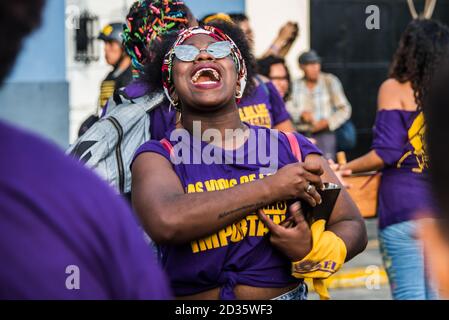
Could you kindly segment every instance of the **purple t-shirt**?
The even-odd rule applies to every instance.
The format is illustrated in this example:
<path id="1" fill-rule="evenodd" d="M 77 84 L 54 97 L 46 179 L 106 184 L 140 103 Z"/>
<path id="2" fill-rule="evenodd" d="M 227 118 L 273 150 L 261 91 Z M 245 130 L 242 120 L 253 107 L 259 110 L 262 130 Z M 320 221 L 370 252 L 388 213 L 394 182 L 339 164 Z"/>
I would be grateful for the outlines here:
<path id="1" fill-rule="evenodd" d="M 382 110 L 377 113 L 374 129 L 374 135 L 372 147 L 385 163 L 385 167 L 382 171 L 382 177 L 379 192 L 378 206 L 379 220 L 379 227 L 382 229 L 390 225 L 414 219 L 417 213 L 432 207 L 430 188 L 428 180 L 428 157 L 426 152 L 424 136 L 425 130 L 424 118 L 422 112 L 398 110 Z"/>
<path id="2" fill-rule="evenodd" d="M 76 161 L 67 157 L 55 147 L 30 134 L 21 131 L 0 122 L 0 147 L 2 151 L 0 164 L 0 299 L 166 299 L 171 297 L 165 276 L 156 264 L 151 248 L 147 245 L 127 204 L 102 181 Z"/>
<path id="3" fill-rule="evenodd" d="M 291 276 L 291 265 L 288 259 L 272 246 L 267 235 L 268 231 L 255 212 L 238 222 L 229 226 L 210 236 L 181 245 L 161 245 L 163 267 L 170 277 L 172 288 L 176 296 L 182 296 L 194 294 L 218 287 L 222 288 L 220 294 L 221 299 L 235 299 L 233 289 L 236 283 L 258 287 L 283 287 L 299 281 Z M 288 164 L 297 162 L 286 136 L 278 131 L 259 127 L 251 126 L 250 136 L 244 145 L 237 150 L 227 151 L 216 147 L 210 150 L 211 145 L 196 139 L 188 134 L 183 139 L 171 141 L 175 151 L 180 156 L 172 159 L 173 168 L 187 193 L 215 191 L 225 189 L 261 178 Z M 277 225 L 288 216 L 288 205 L 284 200 L 263 208 L 265 212 Z M 134 159 L 144 152 L 156 153 L 171 161 L 170 154 L 159 141 L 150 141 L 139 147 Z M 303 136 L 296 134 L 303 158 L 312 153 L 321 154 L 321 152 Z M 206 164 L 199 159 L 195 163 L 195 157 L 205 152 L 214 155 L 219 163 Z M 273 155 L 271 169 L 268 161 L 258 156 L 259 152 L 263 155 Z M 186 163 L 187 158 L 191 160 L 191 164 Z M 166 137 L 170 141 L 170 134 Z"/>
<path id="4" fill-rule="evenodd" d="M 242 98 L 238 105 L 241 120 L 250 124 L 268 128 L 272 128 L 290 118 L 289 114 L 286 109 L 284 101 L 271 81 L 257 86 L 252 94 L 246 97 Z"/>
<path id="5" fill-rule="evenodd" d="M 249 96 L 243 98 L 238 105 L 241 120 L 253 125 L 262 126 L 267 128 L 271 128 L 289 119 L 290 117 L 286 109 L 285 104 L 275 87 L 271 82 L 267 82 L 256 87 L 253 93 Z M 160 140 L 165 137 L 166 133 L 174 129 L 176 122 L 176 112 L 174 108 L 170 108 L 170 104 L 166 98 L 160 106 L 154 109 L 150 113 L 150 128 L 151 138 L 155 140 Z M 129 85 L 124 89 L 125 93 L 131 98 L 137 98 L 149 93 L 148 85 L 144 83 L 136 81 Z M 107 104 L 103 110 L 103 116 L 107 109 Z"/>

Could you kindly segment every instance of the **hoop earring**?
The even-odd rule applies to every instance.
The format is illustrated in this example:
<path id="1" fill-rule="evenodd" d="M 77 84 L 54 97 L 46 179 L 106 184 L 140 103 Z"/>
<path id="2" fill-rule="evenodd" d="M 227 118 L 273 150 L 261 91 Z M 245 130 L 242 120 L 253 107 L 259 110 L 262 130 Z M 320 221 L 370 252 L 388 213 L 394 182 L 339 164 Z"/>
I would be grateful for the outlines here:
<path id="1" fill-rule="evenodd" d="M 181 108 L 179 106 L 179 101 L 176 101 L 176 102 L 172 104 L 173 108 L 177 111 L 180 112 L 181 110 Z"/>
<path id="2" fill-rule="evenodd" d="M 179 106 L 179 101 L 176 101 L 176 102 L 170 99 L 170 104 L 169 109 L 170 113 L 172 110 L 172 106 L 176 111 L 180 111 L 182 109 Z"/>

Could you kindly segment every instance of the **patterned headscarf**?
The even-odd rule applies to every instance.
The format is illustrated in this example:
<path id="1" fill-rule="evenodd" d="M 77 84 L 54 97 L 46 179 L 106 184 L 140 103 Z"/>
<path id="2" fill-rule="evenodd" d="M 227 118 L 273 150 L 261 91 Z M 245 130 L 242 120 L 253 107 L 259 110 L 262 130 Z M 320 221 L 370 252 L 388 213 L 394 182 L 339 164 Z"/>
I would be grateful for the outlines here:
<path id="1" fill-rule="evenodd" d="M 173 46 L 165 56 L 162 68 L 162 80 L 165 93 L 172 105 L 176 105 L 172 97 L 174 92 L 174 87 L 172 79 L 172 72 L 175 55 L 174 51 L 176 47 L 183 44 L 188 39 L 196 35 L 202 34 L 207 35 L 218 41 L 229 41 L 231 44 L 231 53 L 236 69 L 241 89 L 236 98 L 240 99 L 243 95 L 244 90 L 247 82 L 247 70 L 245 62 L 239 49 L 230 37 L 217 28 L 210 26 L 204 26 L 202 27 L 194 27 L 183 30 L 179 35 Z"/>

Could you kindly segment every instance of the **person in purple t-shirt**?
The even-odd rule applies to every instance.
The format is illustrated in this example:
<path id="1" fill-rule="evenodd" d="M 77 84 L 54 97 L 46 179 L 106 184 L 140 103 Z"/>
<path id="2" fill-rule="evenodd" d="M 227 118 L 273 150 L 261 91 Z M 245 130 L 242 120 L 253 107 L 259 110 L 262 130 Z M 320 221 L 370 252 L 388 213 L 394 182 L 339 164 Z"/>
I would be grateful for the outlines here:
<path id="1" fill-rule="evenodd" d="M 2 151 L 0 164 L 0 299 L 168 299 L 171 295 L 165 276 L 156 263 L 150 248 L 145 242 L 130 209 L 106 184 L 74 160 L 68 158 L 55 147 L 35 136 L 0 122 L 0 147 Z M 5 31 L 0 39 L 0 82 L 4 79 L 19 51 L 23 38 L 39 24 L 40 14 L 45 1 L 41 0 L 28 1 L 17 0 L 0 2 L 0 28 Z"/>
<path id="2" fill-rule="evenodd" d="M 312 241 L 310 230 L 301 215 L 298 199 L 312 206 L 322 203 L 318 191 L 323 181 L 338 181 L 316 147 L 301 135 L 288 136 L 276 130 L 253 126 L 241 121 L 236 101 L 242 94 L 247 80 L 247 68 L 239 48 L 248 48 L 243 34 L 236 26 L 228 25 L 226 33 L 212 27 L 192 28 L 183 31 L 176 39 L 167 37 L 153 61 L 154 77 L 151 85 L 155 86 L 162 81 L 156 74 L 161 73 L 167 97 L 182 115 L 178 129 L 168 133 L 163 141 L 149 141 L 139 148 L 132 165 L 133 185 L 132 203 L 148 233 L 160 247 L 163 265 L 169 276 L 175 296 L 181 299 L 304 299 L 306 295 L 303 280 L 292 276 L 292 262 L 302 260 L 311 251 Z M 347 252 L 344 257 L 347 261 L 366 247 L 366 232 L 363 220 L 344 189 L 327 225 L 328 231 L 343 242 Z M 273 227 L 264 219 L 270 219 L 281 228 L 269 236 L 267 231 Z M 292 152 L 294 144 L 301 153 L 302 164 Z M 294 218 L 296 228 L 290 229 L 285 225 Z M 269 162 L 260 154 L 271 154 Z M 255 213 L 263 207 L 260 217 Z"/>
<path id="3" fill-rule="evenodd" d="M 402 36 L 390 70 L 390 78 L 380 86 L 378 98 L 378 110 L 374 128 L 374 136 L 371 151 L 339 168 L 345 174 L 382 170 L 382 175 L 378 199 L 379 229 L 380 246 L 392 293 L 394 299 L 433 299 L 437 297 L 428 279 L 421 245 L 416 236 L 419 214 L 431 208 L 433 201 L 430 194 L 430 186 L 428 182 L 429 161 L 425 141 L 426 124 L 423 114 L 423 103 L 430 86 L 430 82 L 444 54 L 449 48 L 449 29 L 440 23 L 429 20 L 413 20 L 407 27 Z"/>

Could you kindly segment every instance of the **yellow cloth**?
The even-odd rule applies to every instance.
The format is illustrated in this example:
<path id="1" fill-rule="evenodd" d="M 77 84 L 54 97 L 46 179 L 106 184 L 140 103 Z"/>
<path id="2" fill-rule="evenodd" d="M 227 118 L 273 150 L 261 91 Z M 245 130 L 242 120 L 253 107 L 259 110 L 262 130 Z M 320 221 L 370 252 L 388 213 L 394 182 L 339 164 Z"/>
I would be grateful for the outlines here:
<path id="1" fill-rule="evenodd" d="M 346 246 L 342 239 L 340 238 L 334 233 L 330 231 L 325 231 L 326 221 L 322 219 L 313 223 L 311 227 L 312 238 L 313 244 L 312 249 L 308 255 L 300 261 L 292 263 L 292 275 L 297 278 L 312 278 L 315 290 L 320 295 L 320 299 L 331 299 L 323 280 L 327 278 L 339 270 L 344 263 L 346 258 L 347 252 Z"/>

